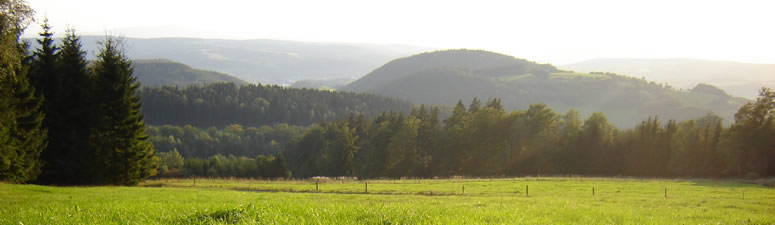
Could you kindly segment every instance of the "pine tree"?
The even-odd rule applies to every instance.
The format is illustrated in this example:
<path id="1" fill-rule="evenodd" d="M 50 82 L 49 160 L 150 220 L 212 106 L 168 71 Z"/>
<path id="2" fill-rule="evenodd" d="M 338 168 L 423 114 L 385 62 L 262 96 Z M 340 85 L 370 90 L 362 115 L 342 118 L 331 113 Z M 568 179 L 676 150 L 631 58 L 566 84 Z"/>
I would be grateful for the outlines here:
<path id="1" fill-rule="evenodd" d="M 102 48 L 94 65 L 95 80 L 98 106 L 97 114 L 99 119 L 96 129 L 92 133 L 91 141 L 96 149 L 97 166 L 102 168 L 101 172 L 97 174 L 97 182 L 124 185 L 134 184 L 156 174 L 159 160 L 155 155 L 155 151 L 145 132 L 145 126 L 141 112 L 141 99 L 136 94 L 139 84 L 132 75 L 133 69 L 130 61 L 125 55 L 120 47 L 120 40 L 109 37 L 102 43 Z"/>
<path id="2" fill-rule="evenodd" d="M 59 92 L 61 88 L 61 79 L 57 72 L 56 65 L 58 47 L 54 43 L 53 34 L 51 31 L 51 27 L 48 23 L 48 19 L 44 19 L 44 23 L 41 25 L 42 31 L 39 33 L 40 39 L 36 40 L 40 46 L 34 53 L 29 75 L 31 84 L 36 88 L 36 94 L 47 99 L 45 100 L 43 109 L 48 113 L 44 123 L 47 127 L 53 122 L 54 116 L 48 112 L 55 111 L 54 104 L 58 103 Z"/>
<path id="3" fill-rule="evenodd" d="M 27 72 L 27 65 L 23 64 L 23 60 L 26 53 L 26 44 L 19 44 L 19 38 L 24 29 L 32 19 L 33 12 L 25 2 L 17 0 L 0 0 L 0 180 L 7 180 L 12 182 L 23 183 L 36 178 L 40 172 L 41 163 L 39 158 L 41 150 L 46 146 L 46 131 L 40 127 L 44 116 L 39 110 L 42 100 L 34 95 L 35 90 L 29 83 Z"/>
<path id="4" fill-rule="evenodd" d="M 500 99 L 501 98 L 494 98 L 487 101 L 486 107 L 494 109 L 498 111 L 505 111 Z"/>
<path id="5" fill-rule="evenodd" d="M 445 120 L 444 119 L 445 129 L 447 129 L 456 126 L 462 127 L 468 114 L 466 108 L 463 104 L 461 98 L 461 101 L 460 99 L 454 108 L 453 107 L 452 115 Z"/>
<path id="6" fill-rule="evenodd" d="M 9 177 L 12 182 L 24 182 L 36 179 L 40 173 L 42 164 L 40 157 L 41 153 L 47 144 L 47 132 L 42 126 L 44 115 L 40 110 L 43 99 L 35 96 L 35 89 L 26 81 L 28 80 L 23 78 L 16 81 L 13 89 L 15 102 L 13 109 L 15 109 L 15 127 L 11 128 L 11 137 L 10 148 L 16 148 L 17 157 L 13 163 L 10 171 L 16 174 L 14 177 Z"/>
<path id="7" fill-rule="evenodd" d="M 46 18 L 41 26 L 42 30 L 39 34 L 40 38 L 37 41 L 40 46 L 35 51 L 28 61 L 30 61 L 29 78 L 31 84 L 35 89 L 35 95 L 44 99 L 41 108 L 45 115 L 42 126 L 48 130 L 48 144 L 41 154 L 42 159 L 45 165 L 42 173 L 38 182 L 47 183 L 51 183 L 51 179 L 70 179 L 63 173 L 70 168 L 61 165 L 68 162 L 67 156 L 71 156 L 61 147 L 65 146 L 60 138 L 60 134 L 68 132 L 67 128 L 63 129 L 61 122 L 64 121 L 59 112 L 60 108 L 57 106 L 61 100 L 60 90 L 61 84 L 61 80 L 56 67 L 57 55 L 58 48 L 54 45 L 53 34 Z"/>
<path id="8" fill-rule="evenodd" d="M 470 114 L 472 114 L 476 112 L 480 109 L 481 105 L 481 103 L 479 99 L 475 97 L 472 101 L 468 109 Z"/>
<path id="9" fill-rule="evenodd" d="M 71 27 L 66 30 L 66 35 L 56 56 L 57 86 L 62 87 L 56 95 L 48 98 L 49 104 L 53 104 L 52 110 L 47 112 L 47 117 L 54 115 L 59 118 L 57 123 L 49 123 L 49 136 L 51 141 L 48 147 L 43 153 L 43 159 L 46 163 L 40 178 L 39 182 L 44 183 L 73 184 L 87 184 L 92 182 L 94 167 L 94 150 L 89 143 L 89 138 L 92 127 L 96 122 L 95 109 L 91 94 L 94 90 L 92 77 L 87 69 L 86 52 L 82 50 L 80 38 Z M 57 99 L 57 103 L 51 103 L 52 99 Z"/>

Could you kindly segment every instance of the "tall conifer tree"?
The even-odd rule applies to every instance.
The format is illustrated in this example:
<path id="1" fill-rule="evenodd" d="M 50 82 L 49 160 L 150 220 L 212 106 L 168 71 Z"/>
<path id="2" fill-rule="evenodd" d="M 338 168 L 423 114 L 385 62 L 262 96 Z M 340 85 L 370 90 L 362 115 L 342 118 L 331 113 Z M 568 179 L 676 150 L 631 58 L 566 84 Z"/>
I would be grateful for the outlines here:
<path id="1" fill-rule="evenodd" d="M 20 78 L 13 86 L 13 97 L 15 100 L 13 104 L 12 110 L 15 110 L 15 115 L 11 118 L 15 119 L 15 125 L 11 130 L 11 138 L 10 147 L 16 150 L 16 159 L 12 164 L 11 171 L 17 175 L 9 178 L 15 182 L 25 182 L 36 179 L 40 173 L 42 164 L 40 157 L 41 153 L 47 144 L 47 131 L 42 126 L 44 115 L 40 109 L 43 102 L 42 98 L 35 95 L 35 89 L 28 82 L 27 78 Z M 25 74 L 25 71 L 19 71 L 20 74 Z"/>
<path id="2" fill-rule="evenodd" d="M 43 170 L 38 182 L 51 183 L 55 179 L 65 180 L 69 178 L 62 174 L 69 169 L 62 165 L 68 162 L 67 156 L 70 155 L 62 148 L 63 144 L 59 134 L 66 132 L 61 124 L 63 120 L 60 115 L 60 107 L 57 107 L 62 99 L 60 94 L 61 84 L 61 80 L 56 67 L 57 55 L 58 47 L 55 46 L 51 29 L 46 18 L 41 26 L 42 30 L 39 34 L 40 39 L 37 40 L 39 46 L 34 52 L 30 59 L 29 79 L 31 84 L 35 89 L 35 95 L 46 100 L 42 104 L 41 109 L 45 114 L 42 125 L 48 132 L 48 144 L 41 154 L 41 157 L 44 163 Z"/>
<path id="3" fill-rule="evenodd" d="M 48 23 L 48 19 L 44 19 L 44 22 L 41 26 L 42 30 L 39 34 L 40 39 L 37 40 L 39 47 L 35 50 L 29 74 L 30 78 L 30 82 L 36 89 L 36 94 L 44 97 L 46 100 L 43 107 L 45 112 L 55 111 L 53 105 L 58 103 L 59 91 L 61 88 L 61 81 L 60 77 L 57 73 L 56 65 L 57 53 L 59 49 L 54 43 L 53 35 L 51 27 Z M 47 126 L 51 123 L 54 116 L 47 113 L 47 117 L 44 122 Z"/>
<path id="4" fill-rule="evenodd" d="M 23 64 L 23 60 L 26 54 L 26 44 L 19 43 L 19 38 L 23 31 L 32 19 L 33 11 L 24 1 L 16 0 L 0 0 L 0 180 L 7 180 L 13 182 L 22 183 L 36 178 L 40 172 L 41 163 L 39 158 L 41 150 L 46 146 L 46 131 L 40 127 L 44 116 L 39 110 L 43 100 L 35 95 L 35 89 L 30 85 L 27 74 L 27 65 Z"/>
<path id="5" fill-rule="evenodd" d="M 101 174 L 97 174 L 98 182 L 125 185 L 135 184 L 157 173 L 158 159 L 155 155 L 155 151 L 145 132 L 145 126 L 141 112 L 141 99 L 136 94 L 139 84 L 132 75 L 133 69 L 130 61 L 123 52 L 120 40 L 109 36 L 103 43 L 94 66 L 95 79 L 98 107 L 97 113 L 99 120 L 91 138 L 92 143 L 96 149 L 97 165 L 102 167 Z"/>
<path id="6" fill-rule="evenodd" d="M 47 99 L 48 104 L 53 106 L 47 113 L 47 117 L 57 117 L 56 123 L 48 123 L 50 144 L 43 153 L 43 159 L 46 163 L 41 176 L 39 182 L 44 183 L 73 184 L 85 184 L 93 182 L 94 160 L 94 150 L 89 143 L 90 130 L 96 122 L 94 102 L 91 94 L 94 90 L 90 74 L 87 69 L 86 54 L 82 49 L 80 39 L 72 28 L 68 28 L 65 37 L 62 41 L 61 47 L 57 53 L 55 66 L 56 76 L 49 81 L 55 80 L 59 83 L 51 86 L 61 87 L 56 95 Z"/>

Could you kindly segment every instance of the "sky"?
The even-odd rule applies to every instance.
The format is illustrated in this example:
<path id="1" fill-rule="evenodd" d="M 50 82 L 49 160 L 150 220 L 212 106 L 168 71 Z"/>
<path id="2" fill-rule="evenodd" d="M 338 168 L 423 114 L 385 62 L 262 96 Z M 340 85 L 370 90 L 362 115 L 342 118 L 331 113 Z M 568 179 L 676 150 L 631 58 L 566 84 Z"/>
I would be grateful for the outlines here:
<path id="1" fill-rule="evenodd" d="M 193 0 L 27 0 L 35 11 L 39 23 L 46 16 L 57 34 L 61 35 L 66 26 L 72 26 L 82 35 L 118 34 L 128 37 L 146 38 L 163 37 L 185 37 L 231 39 L 271 39 L 316 42 L 400 44 L 434 48 L 458 48 L 481 49 L 503 53 L 539 62 L 560 65 L 598 58 L 690 58 L 757 63 L 775 64 L 775 1 L 767 0 L 694 1 L 690 0 L 576 0 L 570 1 L 548 0 L 524 0 L 501 1 L 475 0 L 397 0 L 381 1 L 359 0 L 211 0 L 207 1 Z M 33 38 L 40 29 L 35 22 L 27 30 L 25 36 Z"/>

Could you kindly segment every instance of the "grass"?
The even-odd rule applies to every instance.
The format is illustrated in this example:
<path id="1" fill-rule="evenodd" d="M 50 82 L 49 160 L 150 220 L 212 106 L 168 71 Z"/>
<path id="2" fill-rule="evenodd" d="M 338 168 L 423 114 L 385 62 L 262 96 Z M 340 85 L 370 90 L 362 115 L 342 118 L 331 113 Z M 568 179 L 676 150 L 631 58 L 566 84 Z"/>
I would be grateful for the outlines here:
<path id="1" fill-rule="evenodd" d="M 318 183 L 319 191 L 315 191 L 315 181 L 274 181 L 215 179 L 197 179 L 195 188 L 191 179 L 154 180 L 137 187 L 48 187 L 44 186 L 0 184 L 0 224 L 771 224 L 775 223 L 775 189 L 757 184 L 750 184 L 732 180 L 651 180 L 596 178 L 520 178 L 504 179 L 400 180 L 369 180 L 367 195 L 364 182 L 355 180 L 324 180 Z M 527 184 L 529 195 L 524 192 Z M 664 188 L 668 191 L 665 199 Z"/>

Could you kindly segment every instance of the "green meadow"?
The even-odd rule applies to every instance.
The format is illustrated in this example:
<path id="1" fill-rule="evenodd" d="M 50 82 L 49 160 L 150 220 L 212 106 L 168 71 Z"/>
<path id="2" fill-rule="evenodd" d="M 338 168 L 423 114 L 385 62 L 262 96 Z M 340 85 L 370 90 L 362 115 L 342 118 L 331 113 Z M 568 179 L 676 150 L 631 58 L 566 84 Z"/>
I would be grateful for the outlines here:
<path id="1" fill-rule="evenodd" d="M 0 184 L 0 224 L 775 224 L 775 188 L 736 180 L 677 180 L 598 178 L 505 178 L 498 179 L 355 180 L 320 179 L 277 181 L 232 179 L 170 179 L 150 180 L 134 187 L 56 187 L 29 185 Z"/>

